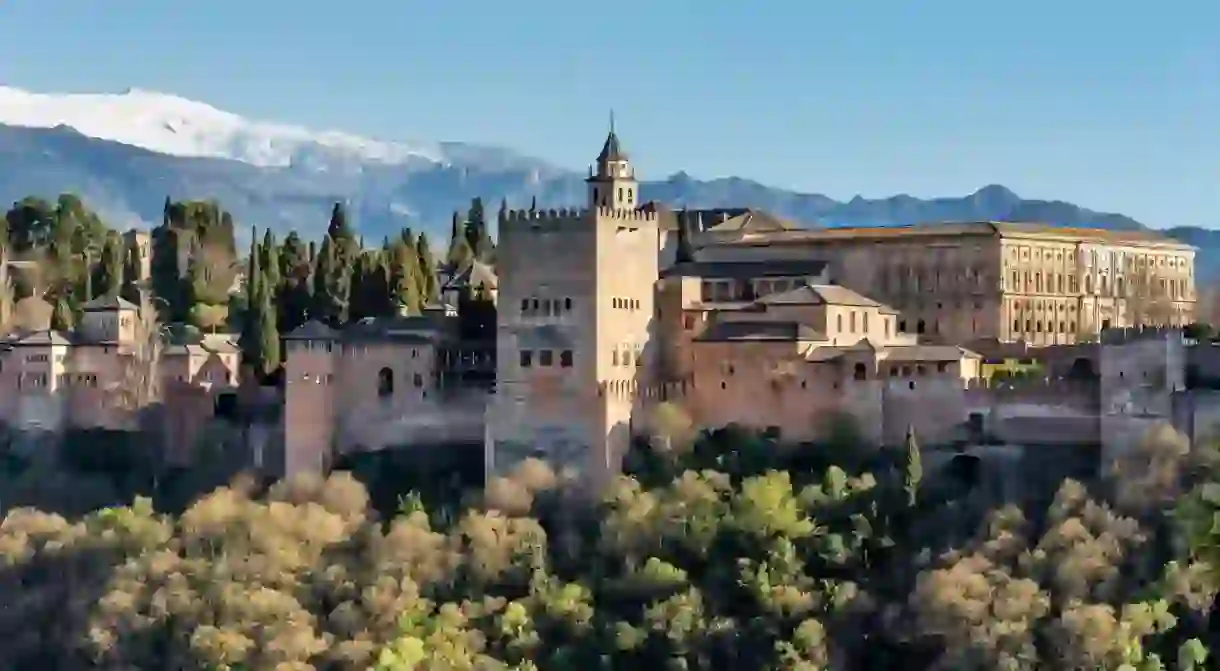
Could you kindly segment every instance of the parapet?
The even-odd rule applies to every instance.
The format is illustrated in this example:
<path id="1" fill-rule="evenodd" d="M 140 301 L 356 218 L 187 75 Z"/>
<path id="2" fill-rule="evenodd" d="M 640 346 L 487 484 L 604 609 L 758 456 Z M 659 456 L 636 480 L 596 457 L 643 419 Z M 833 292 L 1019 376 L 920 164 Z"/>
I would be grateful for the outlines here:
<path id="1" fill-rule="evenodd" d="M 1081 380 L 1053 377 L 1023 376 L 999 379 L 979 378 L 968 380 L 965 386 L 967 390 L 983 390 L 1021 392 L 1027 391 L 1034 392 L 1041 392 L 1050 391 L 1068 394 L 1095 392 L 1098 388 L 1097 382 L 1092 380 Z"/>
<path id="2" fill-rule="evenodd" d="M 589 210 L 580 208 L 562 208 L 552 209 L 524 209 L 507 211 L 505 219 L 509 222 L 529 222 L 540 227 L 552 224 L 583 218 L 588 215 Z"/>
<path id="3" fill-rule="evenodd" d="M 692 382 L 686 381 L 662 383 L 641 384 L 632 380 L 608 381 L 599 383 L 597 392 L 599 397 L 607 397 L 620 399 L 641 398 L 657 401 L 674 401 L 684 399 L 694 386 Z"/>
<path id="4" fill-rule="evenodd" d="M 1185 337 L 1183 329 L 1179 327 L 1143 326 L 1112 328 L 1103 330 L 1100 335 L 1100 340 L 1103 345 L 1122 345 L 1140 341 L 1167 340 L 1175 339 L 1184 341 Z"/>
<path id="5" fill-rule="evenodd" d="M 609 208 L 599 208 L 595 211 L 599 217 L 611 218 L 624 221 L 649 222 L 655 222 L 659 221 L 659 215 L 655 210 L 637 209 Z"/>

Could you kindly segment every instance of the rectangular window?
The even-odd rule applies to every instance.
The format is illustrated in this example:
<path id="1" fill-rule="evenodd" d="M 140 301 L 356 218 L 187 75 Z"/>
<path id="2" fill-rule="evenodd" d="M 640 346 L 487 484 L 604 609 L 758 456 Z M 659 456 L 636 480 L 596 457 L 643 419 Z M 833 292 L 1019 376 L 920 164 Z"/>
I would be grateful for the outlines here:
<path id="1" fill-rule="evenodd" d="M 541 366 L 548 367 L 553 365 L 553 352 L 550 350 L 541 350 L 539 353 L 539 363 Z"/>
<path id="2" fill-rule="evenodd" d="M 519 359 L 521 367 L 526 368 L 530 367 L 532 364 L 532 352 L 529 350 L 521 350 Z"/>
<path id="3" fill-rule="evenodd" d="M 568 368 L 573 366 L 573 354 L 572 350 L 562 350 L 560 356 L 560 366 L 563 367 Z"/>

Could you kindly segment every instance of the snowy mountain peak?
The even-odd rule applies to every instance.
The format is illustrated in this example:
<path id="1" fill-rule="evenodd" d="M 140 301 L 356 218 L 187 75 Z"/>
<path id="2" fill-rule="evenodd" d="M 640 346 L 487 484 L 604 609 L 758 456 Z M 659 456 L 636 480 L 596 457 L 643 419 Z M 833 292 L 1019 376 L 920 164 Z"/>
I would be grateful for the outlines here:
<path id="1" fill-rule="evenodd" d="M 299 126 L 250 120 L 207 104 L 164 93 L 135 88 L 118 93 L 37 93 L 0 85 L 0 124 L 36 128 L 70 127 L 85 136 L 114 141 L 173 156 L 230 159 L 262 167 L 311 166 L 323 170 L 335 162 L 397 165 L 416 162 L 445 163 L 444 153 L 439 146 L 379 141 L 335 131 L 316 132 Z"/>

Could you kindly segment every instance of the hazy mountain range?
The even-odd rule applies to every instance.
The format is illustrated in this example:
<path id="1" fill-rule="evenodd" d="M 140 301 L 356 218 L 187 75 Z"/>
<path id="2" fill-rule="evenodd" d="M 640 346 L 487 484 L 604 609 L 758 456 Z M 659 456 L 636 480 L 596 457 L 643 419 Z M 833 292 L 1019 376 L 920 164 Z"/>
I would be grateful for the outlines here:
<path id="1" fill-rule="evenodd" d="M 117 94 L 39 94 L 0 86 L 0 201 L 9 202 L 30 194 L 52 196 L 65 191 L 75 192 L 117 224 L 146 225 L 159 221 L 163 198 L 216 198 L 246 225 L 320 234 L 333 201 L 346 201 L 361 233 L 374 241 L 407 224 L 438 239 L 447 235 L 450 212 L 466 206 L 472 196 L 482 196 L 493 211 L 502 197 L 515 207 L 526 207 L 534 197 L 542 208 L 583 203 L 585 171 L 558 166 L 503 148 L 460 143 L 379 141 L 335 131 L 318 132 L 296 126 L 249 120 L 201 103 L 162 93 L 132 90 Z M 890 225 L 953 220 L 1014 220 L 1115 228 L 1142 228 L 1143 224 L 1121 214 L 1097 212 L 1065 202 L 1026 199 L 996 184 L 962 197 L 923 199 L 902 195 L 875 200 L 858 197 L 844 203 L 819 194 L 793 192 L 734 177 L 703 181 L 680 172 L 662 180 L 643 183 L 643 198 L 699 207 L 756 207 L 808 225 Z M 1211 275 L 1220 267 L 1220 231 L 1183 226 L 1166 232 L 1201 248 L 1200 273 Z M 589 156 L 595 155 L 600 138 L 589 138 Z"/>

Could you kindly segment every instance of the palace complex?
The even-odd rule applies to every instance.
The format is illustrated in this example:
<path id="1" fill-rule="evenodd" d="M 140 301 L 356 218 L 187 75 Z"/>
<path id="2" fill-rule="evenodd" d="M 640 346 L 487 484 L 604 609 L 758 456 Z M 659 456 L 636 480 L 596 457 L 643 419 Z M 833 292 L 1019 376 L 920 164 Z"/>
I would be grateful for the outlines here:
<path id="1" fill-rule="evenodd" d="M 363 323 L 338 331 L 311 322 L 286 337 L 285 453 L 287 470 L 322 468 L 333 454 L 390 447 L 420 436 L 482 444 L 486 474 L 503 473 L 525 457 L 538 456 L 602 482 L 617 471 L 633 436 L 649 433 L 655 409 L 662 404 L 680 409 L 696 427 L 736 423 L 765 430 L 791 443 L 824 440 L 845 417 L 857 424 L 863 441 L 895 444 L 912 425 L 931 440 L 950 439 L 972 422 L 1001 431 L 1015 419 L 1007 402 L 1026 392 L 1047 410 L 1033 415 L 1056 435 L 1096 441 L 1102 394 L 1095 384 L 1038 380 L 1026 389 L 992 387 L 983 376 L 988 353 L 1013 345 L 1084 347 L 1106 330 L 1190 324 L 1195 301 L 1193 248 L 1148 231 L 1125 232 L 992 222 L 808 230 L 751 209 L 678 210 L 642 201 L 634 167 L 612 129 L 589 173 L 585 203 L 571 209 L 512 211 L 501 214 L 495 271 L 479 264 L 446 274 L 443 304 L 416 316 Z M 1087 369 L 1106 368 L 1094 353 Z"/>

